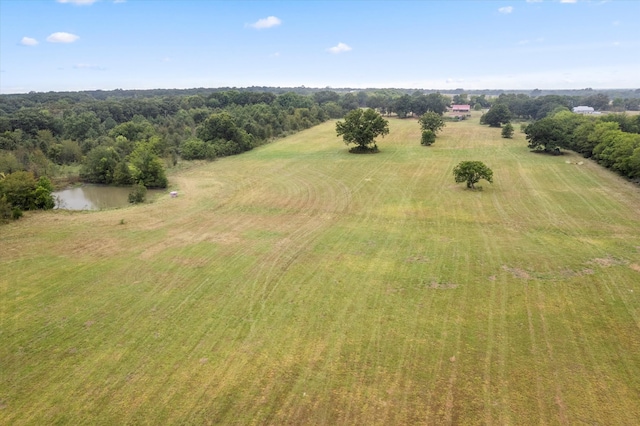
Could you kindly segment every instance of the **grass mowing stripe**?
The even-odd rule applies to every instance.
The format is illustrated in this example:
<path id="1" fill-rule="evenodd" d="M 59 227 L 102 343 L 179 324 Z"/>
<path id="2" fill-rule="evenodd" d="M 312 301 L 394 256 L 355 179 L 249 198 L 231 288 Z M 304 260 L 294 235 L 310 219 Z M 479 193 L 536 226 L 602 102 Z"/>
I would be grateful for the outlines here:
<path id="1" fill-rule="evenodd" d="M 380 142 L 380 155 L 352 156 L 335 136 L 334 123 L 328 123 L 243 154 L 181 171 L 171 178 L 181 197 L 160 197 L 154 204 L 96 213 L 32 213 L 0 230 L 12 247 L 0 261 L 0 288 L 2 292 L 2 335 L 9 344 L 0 346 L 0 365 L 7 366 L 0 387 L 0 422 L 13 424 L 102 422 L 107 423 L 317 423 L 414 424 L 449 420 L 453 423 L 579 422 L 629 424 L 640 415 L 636 397 L 640 389 L 639 273 L 633 265 L 640 265 L 640 196 L 637 189 L 588 161 L 579 167 L 576 156 L 548 157 L 529 153 L 522 133 L 509 140 L 500 138 L 499 130 L 478 126 L 477 118 L 447 125 L 432 147 L 420 147 L 417 121 L 390 119 L 391 133 Z M 451 171 L 460 160 L 481 159 L 494 169 L 495 182 L 474 193 L 454 183 Z"/>

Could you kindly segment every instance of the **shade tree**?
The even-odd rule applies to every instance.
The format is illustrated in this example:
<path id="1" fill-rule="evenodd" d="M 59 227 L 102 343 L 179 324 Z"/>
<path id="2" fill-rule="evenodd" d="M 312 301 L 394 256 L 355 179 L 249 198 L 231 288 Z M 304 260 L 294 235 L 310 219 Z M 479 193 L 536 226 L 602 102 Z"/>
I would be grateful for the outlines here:
<path id="1" fill-rule="evenodd" d="M 453 171 L 455 182 L 460 183 L 465 181 L 468 189 L 475 189 L 475 184 L 482 179 L 486 180 L 491 184 L 493 181 L 493 171 L 483 163 L 480 161 L 463 161 L 456 166 Z"/>
<path id="2" fill-rule="evenodd" d="M 511 113 L 508 107 L 504 104 L 496 104 L 491 107 L 480 119 L 481 124 L 487 124 L 491 127 L 501 127 L 501 125 L 510 121 L 511 119 Z"/>
<path id="3" fill-rule="evenodd" d="M 345 117 L 344 121 L 338 121 L 336 124 L 336 130 L 337 136 L 342 136 L 343 140 L 346 145 L 354 144 L 356 146 L 349 151 L 354 152 L 373 152 L 377 151 L 377 145 L 374 140 L 379 136 L 383 137 L 389 133 L 388 121 L 383 118 L 379 113 L 372 109 L 358 109 L 350 111 Z"/>

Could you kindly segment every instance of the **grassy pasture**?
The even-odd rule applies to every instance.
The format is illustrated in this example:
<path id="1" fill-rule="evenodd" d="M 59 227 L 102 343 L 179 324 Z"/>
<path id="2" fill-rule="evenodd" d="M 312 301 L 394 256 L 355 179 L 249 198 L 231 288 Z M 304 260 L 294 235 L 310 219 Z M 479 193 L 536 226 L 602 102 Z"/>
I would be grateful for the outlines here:
<path id="1" fill-rule="evenodd" d="M 21 221 L 0 227 L 0 424 L 486 424 L 637 424 L 640 413 L 640 190 L 599 166 L 572 155 L 553 157 L 528 153 L 522 132 L 510 140 L 500 138 L 500 130 L 479 126 L 475 119 L 447 125 L 432 147 L 421 147 L 417 121 L 390 120 L 390 134 L 378 142 L 381 154 L 353 156 L 335 135 L 334 123 L 327 123 L 247 153 L 187 170 L 170 179 L 179 198 L 162 197 L 152 204 L 108 211 L 27 213 Z M 453 181 L 452 168 L 462 160 L 481 160 L 494 170 L 494 185 L 481 181 L 483 191 L 471 192 Z"/>

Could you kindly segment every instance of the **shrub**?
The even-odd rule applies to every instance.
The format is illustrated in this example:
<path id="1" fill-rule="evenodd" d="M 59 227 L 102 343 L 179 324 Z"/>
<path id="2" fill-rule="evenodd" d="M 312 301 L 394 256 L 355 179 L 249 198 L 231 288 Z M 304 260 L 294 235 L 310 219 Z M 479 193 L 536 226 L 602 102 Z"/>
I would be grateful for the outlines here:
<path id="1" fill-rule="evenodd" d="M 421 143 L 421 145 L 425 146 L 429 146 L 433 144 L 435 142 L 436 138 L 436 134 L 431 130 L 426 130 L 422 132 Z"/>
<path id="2" fill-rule="evenodd" d="M 513 125 L 510 123 L 506 123 L 502 129 L 502 130 L 501 134 L 503 138 L 512 138 L 514 131 Z"/>
<path id="3" fill-rule="evenodd" d="M 138 183 L 132 187 L 132 191 L 128 194 L 128 199 L 130 203 L 135 204 L 144 202 L 146 198 L 147 189 L 142 183 Z"/>

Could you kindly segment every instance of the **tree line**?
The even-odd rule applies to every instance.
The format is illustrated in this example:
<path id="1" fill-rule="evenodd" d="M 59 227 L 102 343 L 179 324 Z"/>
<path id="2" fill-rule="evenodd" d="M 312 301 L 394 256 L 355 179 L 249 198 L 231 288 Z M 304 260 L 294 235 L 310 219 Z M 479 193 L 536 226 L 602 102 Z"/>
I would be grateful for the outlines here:
<path id="1" fill-rule="evenodd" d="M 629 115 L 622 113 L 615 113 L 592 115 L 575 114 L 569 109 L 576 103 L 602 110 L 616 109 L 604 94 L 595 94 L 583 99 L 552 95 L 533 98 L 523 95 L 512 95 L 498 96 L 490 109 L 481 118 L 481 123 L 494 127 L 502 127 L 502 136 L 510 138 L 513 132 L 512 119 L 519 119 L 533 122 L 523 127 L 530 149 L 537 152 L 560 154 L 562 149 L 572 150 L 588 158 L 592 158 L 600 164 L 617 172 L 627 178 L 640 180 L 640 115 Z"/>
<path id="2" fill-rule="evenodd" d="M 550 153 L 559 153 L 562 148 L 574 151 L 582 155 L 586 158 L 592 158 L 604 167 L 614 170 L 623 176 L 632 179 L 640 180 L 640 115 L 630 116 L 623 114 L 610 114 L 599 116 L 578 115 L 564 109 L 526 126 L 525 131 L 528 145 L 532 150 Z"/>
<path id="3" fill-rule="evenodd" d="M 213 92 L 207 95 L 95 98 L 86 93 L 7 95 L 0 96 L 0 212 L 1 218 L 20 217 L 20 211 L 53 206 L 49 202 L 23 201 L 37 191 L 39 187 L 52 189 L 50 182 L 64 178 L 65 172 L 84 182 L 115 185 L 141 185 L 147 188 L 165 188 L 168 184 L 165 169 L 176 166 L 179 160 L 209 160 L 250 150 L 273 139 L 306 129 L 329 119 L 343 117 L 346 111 L 360 107 L 351 97 L 324 93 L 305 95 L 289 92 L 278 94 L 270 92 L 243 92 L 233 90 Z M 27 186 L 19 190 L 23 195 L 15 196 L 15 180 L 25 181 Z"/>
<path id="4" fill-rule="evenodd" d="M 359 104 L 344 96 L 328 96 L 322 93 L 311 96 L 289 92 L 276 95 L 270 92 L 243 92 L 232 90 L 225 92 L 213 92 L 206 96 L 196 95 L 131 98 L 112 97 L 105 99 L 94 98 L 86 93 L 9 95 L 0 96 L 0 172 L 8 174 L 18 171 L 31 171 L 35 177 L 44 176 L 54 177 L 61 165 L 82 164 L 80 175 L 83 181 L 110 184 L 128 184 L 142 181 L 149 187 L 165 187 L 164 168 L 174 166 L 178 159 L 208 159 L 240 153 L 273 139 L 311 127 L 329 119 L 342 117 L 349 109 L 359 108 Z"/>

